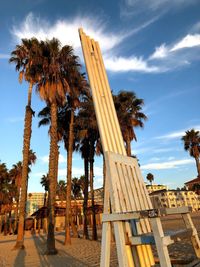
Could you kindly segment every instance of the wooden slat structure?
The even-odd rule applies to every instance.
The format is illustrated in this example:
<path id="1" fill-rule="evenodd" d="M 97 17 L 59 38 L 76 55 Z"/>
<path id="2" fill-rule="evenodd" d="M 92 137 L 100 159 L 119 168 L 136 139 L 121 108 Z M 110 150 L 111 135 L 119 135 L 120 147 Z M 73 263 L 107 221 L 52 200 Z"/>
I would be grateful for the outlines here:
<path id="1" fill-rule="evenodd" d="M 94 105 L 106 164 L 106 174 L 104 198 L 104 208 L 102 238 L 101 261 L 101 267 L 106 267 L 110 266 L 110 252 L 111 230 L 111 224 L 113 224 L 117 249 L 118 261 L 120 267 L 148 267 L 156 265 L 150 244 L 154 243 L 156 244 L 161 267 L 171 267 L 167 246 L 173 242 L 169 236 L 164 236 L 160 219 L 157 211 L 153 209 L 147 190 L 145 185 L 136 159 L 127 156 L 111 93 L 100 49 L 99 44 L 84 33 L 82 29 L 79 29 L 80 36 L 85 63 L 91 88 Z M 197 234 L 195 240 L 198 252 L 200 251 Z M 153 232 L 153 235 L 148 235 Z"/>

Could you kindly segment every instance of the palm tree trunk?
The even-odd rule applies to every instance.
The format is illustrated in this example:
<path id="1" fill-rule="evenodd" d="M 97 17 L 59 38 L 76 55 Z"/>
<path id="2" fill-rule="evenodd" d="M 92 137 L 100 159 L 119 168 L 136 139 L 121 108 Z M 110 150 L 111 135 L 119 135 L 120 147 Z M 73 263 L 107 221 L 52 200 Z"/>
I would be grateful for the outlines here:
<path id="1" fill-rule="evenodd" d="M 4 236 L 8 235 L 7 234 L 7 214 L 5 210 L 4 217 Z"/>
<path id="2" fill-rule="evenodd" d="M 11 210 L 9 213 L 9 234 L 11 235 L 13 232 L 12 223 Z"/>
<path id="3" fill-rule="evenodd" d="M 14 233 L 18 232 L 17 231 L 17 227 L 18 217 L 19 201 L 19 200 L 17 200 L 16 203 L 15 215 L 14 228 Z"/>
<path id="4" fill-rule="evenodd" d="M 94 174 L 93 167 L 94 159 L 92 158 L 90 158 L 90 188 L 92 204 L 92 240 L 97 240 L 97 235 L 96 218 L 95 210 L 94 193 L 94 186 L 93 188 L 94 180 Z"/>
<path id="5" fill-rule="evenodd" d="M 69 139 L 68 144 L 67 163 L 67 182 L 66 201 L 66 208 L 65 227 L 65 245 L 67 244 L 71 244 L 70 229 L 71 219 L 71 187 L 72 169 L 72 156 L 73 152 L 74 134 L 74 111 L 72 108 L 71 113 L 70 123 L 69 130 Z"/>
<path id="6" fill-rule="evenodd" d="M 44 204 L 43 204 L 45 208 L 47 204 L 47 191 L 45 191 L 44 196 Z"/>
<path id="7" fill-rule="evenodd" d="M 49 220 L 48 225 L 47 245 L 47 249 L 46 254 L 50 255 L 57 254 L 57 251 L 55 247 L 55 237 L 54 233 L 55 221 L 55 208 L 54 210 L 55 204 L 55 175 L 56 161 L 57 139 L 57 104 L 52 102 L 51 107 L 51 118 L 50 139 L 50 145 L 49 166 L 49 190 L 48 199 L 49 197 L 48 206 L 49 213 L 48 216 Z"/>
<path id="8" fill-rule="evenodd" d="M 0 235 L 2 232 L 2 215 L 0 215 Z M 0 210 L 1 210 L 1 209 L 0 208 Z"/>
<path id="9" fill-rule="evenodd" d="M 83 238 L 88 239 L 89 239 L 88 229 L 87 214 L 88 198 L 88 158 L 84 158 L 84 163 L 85 175 L 84 192 L 83 191 L 84 195 L 83 210 L 84 221 L 84 225 Z"/>
<path id="10" fill-rule="evenodd" d="M 58 172 L 59 160 L 59 147 L 57 143 L 56 150 L 56 157 L 55 162 L 56 160 L 55 164 L 56 162 L 55 171 L 55 191 L 56 193 L 57 182 L 58 178 L 57 180 L 58 176 Z"/>
<path id="11" fill-rule="evenodd" d="M 20 248 L 24 248 L 24 224 L 25 218 L 26 198 L 27 194 L 26 190 L 27 190 L 28 169 L 29 158 L 30 142 L 31 137 L 32 117 L 31 101 L 32 89 L 32 83 L 29 84 L 28 99 L 28 103 L 26 107 L 25 118 L 24 132 L 23 153 L 22 173 L 21 186 L 21 194 L 19 208 L 19 218 L 18 229 L 17 240 L 14 249 Z"/>
<path id="12" fill-rule="evenodd" d="M 126 146 L 127 156 L 131 157 L 131 142 L 129 138 L 127 138 L 125 142 L 126 142 Z"/>
<path id="13" fill-rule="evenodd" d="M 199 178 L 200 176 L 200 166 L 199 157 L 195 157 L 196 164 L 198 175 Z"/>

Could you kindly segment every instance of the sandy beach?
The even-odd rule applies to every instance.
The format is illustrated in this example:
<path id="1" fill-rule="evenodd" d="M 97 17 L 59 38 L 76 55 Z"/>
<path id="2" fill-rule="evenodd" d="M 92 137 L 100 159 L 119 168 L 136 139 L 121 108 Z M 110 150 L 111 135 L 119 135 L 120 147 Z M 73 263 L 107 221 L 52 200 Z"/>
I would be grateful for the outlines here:
<path id="1" fill-rule="evenodd" d="M 58 250 L 58 255 L 50 256 L 45 255 L 46 241 L 46 235 L 42 234 L 31 235 L 30 231 L 26 231 L 25 236 L 25 250 L 12 250 L 15 244 L 16 236 L 11 235 L 7 236 L 0 235 L 0 267 L 41 267 L 45 266 L 52 267 L 62 267 L 66 266 L 73 267 L 92 267 L 99 266 L 100 260 L 100 253 L 101 245 L 100 241 L 95 241 L 85 240 L 81 238 L 72 238 L 72 245 L 63 246 L 64 236 L 64 232 L 56 232 L 56 247 Z M 174 259 L 188 260 L 196 258 L 189 239 L 185 238 L 182 242 L 177 243 L 170 246 L 170 256 Z M 178 230 L 185 228 L 183 222 L 180 216 L 162 217 L 163 226 L 165 231 Z M 111 252 L 111 267 L 118 266 L 115 245 L 113 242 Z M 200 233 L 200 212 L 191 214 L 194 223 L 197 228 L 199 235 Z"/>

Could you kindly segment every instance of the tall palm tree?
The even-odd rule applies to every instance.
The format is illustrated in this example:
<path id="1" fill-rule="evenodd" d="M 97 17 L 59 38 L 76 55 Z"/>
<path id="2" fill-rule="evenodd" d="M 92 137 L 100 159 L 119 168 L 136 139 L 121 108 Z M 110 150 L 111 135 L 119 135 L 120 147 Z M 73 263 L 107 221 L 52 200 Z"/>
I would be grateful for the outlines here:
<path id="1" fill-rule="evenodd" d="M 68 97 L 68 102 L 70 109 L 70 118 L 69 127 L 67 127 L 67 130 L 64 135 L 65 143 L 66 145 L 66 136 L 68 136 L 67 153 L 67 181 L 66 204 L 66 209 L 65 228 L 66 226 L 65 233 L 65 244 L 69 244 L 71 243 L 70 232 L 70 224 L 72 224 L 71 205 L 71 196 L 72 186 L 71 182 L 72 178 L 72 156 L 74 148 L 75 142 L 75 135 L 74 131 L 75 115 L 76 110 L 80 105 L 80 99 L 82 95 L 82 94 L 87 93 L 88 89 L 88 85 L 83 74 L 81 74 L 79 69 L 79 65 L 76 58 L 74 57 L 75 62 L 74 67 L 70 69 L 69 74 L 70 72 L 68 79 L 71 90 Z"/>
<path id="2" fill-rule="evenodd" d="M 50 129 L 50 144 L 49 167 L 49 220 L 47 242 L 47 254 L 56 254 L 54 230 L 55 224 L 54 208 L 55 202 L 55 190 L 56 186 L 55 175 L 55 170 L 57 166 L 55 161 L 56 155 L 58 138 L 57 137 L 57 114 L 58 106 L 63 106 L 66 101 L 66 94 L 70 92 L 70 87 L 67 79 L 69 74 L 69 64 L 74 65 L 73 52 L 72 47 L 68 46 L 61 47 L 60 43 L 57 39 L 53 38 L 52 40 L 48 40 L 44 42 L 41 42 L 41 67 L 42 65 L 40 79 L 37 85 L 37 90 L 40 96 L 50 107 L 51 126 Z"/>
<path id="3" fill-rule="evenodd" d="M 66 219 L 65 244 L 71 243 L 70 235 L 71 213 L 71 187 L 72 165 L 72 155 L 74 148 L 74 127 L 75 113 L 76 109 L 79 105 L 80 101 L 79 100 L 81 94 L 87 90 L 87 84 L 84 75 L 80 73 L 79 68 L 80 66 L 78 62 L 78 58 L 75 56 L 72 57 L 73 62 L 69 64 L 68 68 L 67 79 L 70 89 L 69 93 L 67 97 L 67 103 L 62 107 L 58 107 L 57 120 L 57 125 L 58 142 L 62 139 L 64 140 L 65 148 L 67 151 L 67 174 L 66 211 Z M 39 123 L 39 126 L 46 125 L 50 124 L 51 120 L 50 112 L 50 108 L 48 106 L 41 110 L 38 116 L 42 118 Z"/>
<path id="4" fill-rule="evenodd" d="M 93 101 L 92 100 L 92 96 L 88 94 L 84 96 L 82 104 L 79 113 L 78 119 L 79 127 L 82 128 L 82 131 L 84 138 L 89 139 L 89 168 L 90 188 L 92 204 L 92 217 L 93 221 L 92 234 L 92 238 L 93 240 L 97 240 L 96 216 L 95 212 L 94 191 L 94 161 L 95 151 L 96 145 L 100 146 L 99 145 L 98 141 L 100 136 L 99 134 L 96 117 L 94 109 Z"/>
<path id="5" fill-rule="evenodd" d="M 196 166 L 198 175 L 200 178 L 200 161 L 199 163 L 200 155 L 200 133 L 199 131 L 195 131 L 195 129 L 191 129 L 191 130 L 186 131 L 184 136 L 180 139 L 184 142 L 184 149 L 189 152 L 190 156 L 195 158 Z"/>
<path id="6" fill-rule="evenodd" d="M 80 182 L 83 192 L 84 197 L 83 206 L 83 222 L 84 226 L 83 231 L 83 236 L 85 239 L 89 239 L 88 226 L 87 216 L 88 200 L 88 195 L 89 177 L 89 138 L 87 135 L 83 135 L 81 138 L 79 145 L 76 149 L 79 150 L 84 161 L 84 175 L 80 177 L 81 181 Z"/>
<path id="7" fill-rule="evenodd" d="M 23 78 L 29 83 L 28 96 L 28 100 L 25 112 L 24 133 L 23 149 L 22 174 L 21 194 L 18 230 L 17 241 L 14 248 L 24 248 L 24 231 L 25 209 L 27 193 L 26 191 L 27 189 L 28 165 L 28 161 L 30 145 L 31 134 L 32 120 L 32 116 L 34 113 L 31 107 L 31 103 L 32 89 L 34 83 L 37 78 L 37 71 L 34 63 L 37 61 L 36 55 L 38 51 L 39 44 L 37 39 L 34 38 L 29 40 L 27 39 L 22 39 L 22 45 L 17 45 L 15 50 L 11 54 L 10 62 L 16 64 L 16 71 L 20 71 L 19 76 L 19 81 L 22 82 Z"/>
<path id="8" fill-rule="evenodd" d="M 126 91 L 122 91 L 117 95 L 113 96 L 117 114 L 123 137 L 124 140 L 126 145 L 127 155 L 131 157 L 131 141 L 134 139 L 136 142 L 137 140 L 134 129 L 136 127 L 143 127 L 144 125 L 144 121 L 148 119 L 147 118 L 146 116 L 142 111 L 142 107 L 144 103 L 143 99 L 141 99 L 137 98 L 135 93 L 133 92 Z"/>
<path id="9" fill-rule="evenodd" d="M 55 160 L 55 186 L 57 183 L 58 173 L 59 155 L 59 147 L 58 143 L 61 141 L 62 137 L 62 132 L 61 123 L 59 118 L 61 117 L 58 115 L 60 111 L 59 112 L 60 108 L 62 111 L 62 107 L 58 107 L 57 118 L 57 145 L 55 155 L 56 153 Z M 41 119 L 38 124 L 38 127 L 49 125 L 49 129 L 48 133 L 50 134 L 51 122 L 51 113 L 50 106 L 48 105 L 42 109 L 38 114 L 38 117 L 41 118 Z"/>

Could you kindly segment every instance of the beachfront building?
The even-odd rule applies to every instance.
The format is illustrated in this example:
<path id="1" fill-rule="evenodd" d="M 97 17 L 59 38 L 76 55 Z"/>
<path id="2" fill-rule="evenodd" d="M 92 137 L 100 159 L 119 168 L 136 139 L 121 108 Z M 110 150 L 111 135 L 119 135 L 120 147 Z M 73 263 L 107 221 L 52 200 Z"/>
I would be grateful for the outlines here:
<path id="1" fill-rule="evenodd" d="M 165 185 L 156 184 L 152 184 L 150 185 L 146 185 L 147 190 L 149 194 L 155 191 L 163 190 L 167 190 L 167 186 Z"/>
<path id="2" fill-rule="evenodd" d="M 44 193 L 39 193 L 33 192 L 35 193 L 29 193 L 27 197 L 26 211 L 27 215 L 28 216 L 35 212 L 37 210 L 41 208 L 42 206 L 43 208 L 44 202 Z"/>
<path id="3" fill-rule="evenodd" d="M 162 190 L 158 191 L 155 191 L 151 193 L 150 194 L 150 198 L 152 202 L 154 208 L 164 208 L 162 207 L 170 208 L 177 207 L 188 206 L 192 208 L 192 211 L 195 211 L 200 210 L 200 199 L 198 195 L 193 191 L 181 190 Z"/>
<path id="4" fill-rule="evenodd" d="M 191 180 L 187 182 L 185 182 L 185 185 L 188 190 L 190 190 L 195 191 L 199 196 L 200 194 L 200 177 L 198 177 L 196 178 Z"/>

